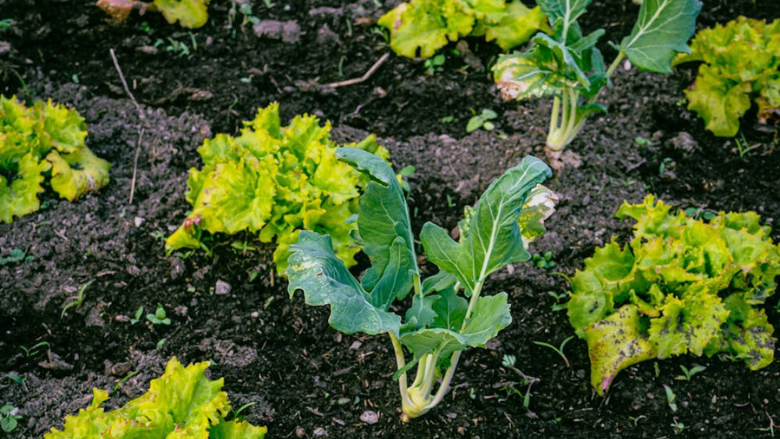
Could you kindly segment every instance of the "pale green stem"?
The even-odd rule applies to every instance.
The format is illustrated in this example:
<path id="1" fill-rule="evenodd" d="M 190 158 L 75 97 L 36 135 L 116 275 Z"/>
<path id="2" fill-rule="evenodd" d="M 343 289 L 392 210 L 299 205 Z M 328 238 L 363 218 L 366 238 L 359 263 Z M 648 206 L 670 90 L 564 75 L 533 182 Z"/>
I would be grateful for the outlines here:
<path id="1" fill-rule="evenodd" d="M 389 334 L 395 353 L 398 371 L 399 370 L 406 366 L 403 349 L 400 342 L 393 332 L 389 332 Z M 408 394 L 407 378 L 405 373 L 399 377 L 399 387 L 403 403 L 412 404 Z"/>
<path id="2" fill-rule="evenodd" d="M 625 58 L 626 54 L 623 50 L 621 50 L 613 62 L 610 66 L 607 71 L 607 77 L 609 78 L 619 66 L 621 61 Z"/>
<path id="3" fill-rule="evenodd" d="M 550 123 L 550 129 L 549 127 L 548 137 L 552 136 L 554 132 L 558 129 L 558 122 L 560 110 L 560 106 L 561 102 L 560 98 L 556 95 L 553 102 L 552 115 Z"/>

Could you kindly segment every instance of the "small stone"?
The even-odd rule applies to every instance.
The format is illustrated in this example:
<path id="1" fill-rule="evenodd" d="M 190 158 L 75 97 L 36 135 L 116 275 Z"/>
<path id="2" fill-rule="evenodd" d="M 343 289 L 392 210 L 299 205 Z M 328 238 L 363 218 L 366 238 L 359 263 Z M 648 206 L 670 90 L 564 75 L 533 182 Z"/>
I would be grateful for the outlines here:
<path id="1" fill-rule="evenodd" d="M 130 317 L 123 315 L 118 315 L 114 317 L 114 320 L 118 322 L 125 323 L 130 322 Z"/>
<path id="2" fill-rule="evenodd" d="M 220 280 L 219 279 L 216 283 L 215 290 L 215 294 L 218 295 L 225 295 L 229 294 L 232 288 L 230 284 L 224 281 Z"/>
<path id="3" fill-rule="evenodd" d="M 301 438 L 305 436 L 305 430 L 301 427 L 296 425 L 295 432 L 296 437 Z"/>
<path id="4" fill-rule="evenodd" d="M 259 318 L 259 314 L 260 315 L 258 311 L 255 311 L 250 314 L 251 318 L 255 319 Z"/>
<path id="5" fill-rule="evenodd" d="M 316 437 L 328 437 L 328 431 L 321 427 L 317 427 L 313 432 L 313 435 Z"/>
<path id="6" fill-rule="evenodd" d="M 362 346 L 362 342 L 358 341 L 354 341 L 350 347 L 351 350 L 357 350 Z"/>
<path id="7" fill-rule="evenodd" d="M 144 54 L 151 55 L 155 55 L 159 52 L 158 48 L 152 46 L 144 45 L 145 46 L 136 47 L 136 51 Z"/>
<path id="8" fill-rule="evenodd" d="M 331 30 L 327 24 L 324 24 L 319 30 L 317 36 L 316 42 L 319 44 L 329 45 L 330 44 L 337 46 L 343 44 L 338 34 Z"/>
<path id="9" fill-rule="evenodd" d="M 135 217 L 134 219 L 134 223 L 137 228 L 141 227 L 141 226 L 145 220 L 144 219 L 144 218 L 139 217 Z"/>
<path id="10" fill-rule="evenodd" d="M 375 412 L 370 410 L 363 412 L 360 416 L 360 420 L 365 423 L 370 424 L 376 424 L 379 419 L 379 415 Z"/>

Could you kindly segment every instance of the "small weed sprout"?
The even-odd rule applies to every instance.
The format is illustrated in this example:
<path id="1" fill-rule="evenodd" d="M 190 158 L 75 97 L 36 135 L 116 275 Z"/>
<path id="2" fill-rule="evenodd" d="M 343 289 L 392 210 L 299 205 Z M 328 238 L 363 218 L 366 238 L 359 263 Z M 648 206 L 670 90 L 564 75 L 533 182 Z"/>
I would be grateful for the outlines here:
<path id="1" fill-rule="evenodd" d="M 668 405 L 672 412 L 676 412 L 677 411 L 676 396 L 672 389 L 667 385 L 663 385 L 665 392 L 667 400 Z"/>
<path id="2" fill-rule="evenodd" d="M 91 280 L 83 285 L 78 292 L 77 296 L 63 307 L 61 314 L 61 318 L 63 318 L 67 310 L 73 307 L 79 308 L 82 306 L 84 298 L 84 294 L 87 288 L 95 280 Z"/>
<path id="3" fill-rule="evenodd" d="M 508 354 L 505 354 L 502 359 L 502 366 L 513 371 L 519 375 L 523 380 L 522 384 L 528 385 L 525 395 L 514 387 L 515 383 L 511 383 L 501 389 L 504 390 L 509 394 L 513 393 L 523 397 L 523 406 L 525 409 L 529 409 L 530 403 L 530 392 L 532 385 L 540 380 L 537 378 L 529 376 L 525 374 L 517 368 L 515 367 L 516 361 L 516 356 Z"/>
<path id="4" fill-rule="evenodd" d="M 144 306 L 140 306 L 136 311 L 133 319 L 130 320 L 131 325 L 134 325 L 140 321 L 143 315 L 144 310 Z"/>
<path id="5" fill-rule="evenodd" d="M 496 112 L 492 110 L 488 109 L 483 109 L 480 114 L 476 114 L 476 113 L 472 108 L 472 113 L 474 114 L 470 119 L 467 124 L 467 129 L 468 134 L 481 128 L 487 131 L 492 131 L 495 127 L 494 123 L 489 121 L 497 118 L 498 116 Z"/>
<path id="6" fill-rule="evenodd" d="M 158 306 L 154 314 L 147 314 L 147 320 L 154 325 L 171 325 L 171 320 L 167 316 L 167 314 L 162 304 L 158 303 Z"/>
<path id="7" fill-rule="evenodd" d="M 20 346 L 20 349 L 25 352 L 25 357 L 28 358 L 36 356 L 39 352 L 39 349 L 45 347 L 48 349 L 50 345 L 47 341 L 42 341 L 29 348 L 25 346 Z"/>
<path id="8" fill-rule="evenodd" d="M 695 365 L 689 369 L 683 365 L 679 365 L 684 375 L 677 376 L 676 379 L 682 381 L 690 381 L 693 376 L 707 369 L 705 366 Z"/>
<path id="9" fill-rule="evenodd" d="M 563 352 L 566 344 L 575 336 L 571 336 L 563 340 L 563 341 L 558 348 L 550 344 L 544 342 L 534 341 L 533 343 L 550 349 L 557 353 L 564 361 L 567 367 L 571 367 L 569 361 Z"/>
<path id="10" fill-rule="evenodd" d="M 4 432 L 9 433 L 13 432 L 17 428 L 18 424 L 18 420 L 19 420 L 23 417 L 18 414 L 18 408 L 8 405 L 3 405 L 0 409 L 0 427 Z"/>
<path id="11" fill-rule="evenodd" d="M 673 424 L 672 422 L 671 426 L 674 430 L 675 434 L 680 434 L 684 431 L 685 427 L 685 425 L 681 422 L 677 421 L 675 417 Z"/>
<path id="12" fill-rule="evenodd" d="M 551 310 L 556 312 L 568 309 L 568 300 L 570 296 L 571 292 L 569 291 L 565 291 L 561 293 L 557 293 L 553 291 L 549 291 L 546 293 L 557 301 L 552 305 Z"/>
<path id="13" fill-rule="evenodd" d="M 538 268 L 545 269 L 549 269 L 553 268 L 557 265 L 552 259 L 552 253 L 549 251 L 541 255 L 537 253 L 532 256 L 532 263 Z"/>
<path id="14" fill-rule="evenodd" d="M 426 71 L 429 75 L 433 75 L 434 73 L 443 71 L 443 67 L 446 61 L 446 56 L 443 54 L 439 54 L 431 58 L 426 59 L 424 63 L 424 67 Z"/>

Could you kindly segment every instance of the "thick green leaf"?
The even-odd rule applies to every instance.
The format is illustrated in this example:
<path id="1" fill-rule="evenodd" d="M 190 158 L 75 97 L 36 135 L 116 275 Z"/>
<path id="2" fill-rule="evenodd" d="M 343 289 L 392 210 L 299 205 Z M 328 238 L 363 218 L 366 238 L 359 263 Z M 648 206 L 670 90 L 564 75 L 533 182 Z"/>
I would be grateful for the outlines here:
<path id="1" fill-rule="evenodd" d="M 439 298 L 433 305 L 433 310 L 436 315 L 431 323 L 431 327 L 447 329 L 454 331 L 460 331 L 468 308 L 468 301 L 463 297 L 458 295 L 454 288 L 450 287 L 440 291 Z"/>
<path id="2" fill-rule="evenodd" d="M 679 53 L 689 53 L 687 43 L 695 31 L 695 23 L 702 6 L 701 2 L 697 0 L 644 0 L 641 6 L 638 19 L 630 35 L 624 38 L 620 45 L 620 50 L 624 51 L 632 63 L 644 69 L 661 73 L 671 73 L 671 66 L 673 58 Z"/>
<path id="3" fill-rule="evenodd" d="M 407 310 L 405 318 L 406 324 L 415 329 L 429 325 L 438 316 L 434 309 L 441 297 L 437 295 L 430 295 L 424 296 L 420 294 L 414 294 L 412 301 L 412 306 Z"/>
<path id="4" fill-rule="evenodd" d="M 522 233 L 517 223 L 528 193 L 552 174 L 549 167 L 535 157 L 526 157 L 519 165 L 511 169 L 494 181 L 480 199 L 469 222 L 469 233 L 465 240 L 456 244 L 445 230 L 431 223 L 425 224 L 420 235 L 427 259 L 442 269 L 454 275 L 468 291 L 473 291 L 476 284 L 482 282 L 491 273 L 507 264 L 527 260 L 531 257 L 523 246 Z"/>
<path id="5" fill-rule="evenodd" d="M 486 343 L 512 322 L 510 307 L 507 302 L 508 295 L 502 292 L 493 296 L 484 296 L 479 298 L 476 308 L 466 324 L 465 328 L 460 332 L 469 347 L 485 347 Z"/>
<path id="6" fill-rule="evenodd" d="M 301 231 L 296 245 L 291 246 L 292 253 L 287 261 L 289 265 L 285 273 L 289 279 L 288 291 L 291 297 L 299 289 L 304 291 L 306 303 L 313 306 L 330 305 L 331 313 L 329 321 L 332 327 L 341 332 L 349 334 L 359 332 L 374 334 L 386 332 L 399 333 L 401 321 L 400 317 L 373 305 L 370 296 L 348 270 L 342 261 L 338 259 L 333 251 L 330 237 L 306 231 Z"/>
<path id="7" fill-rule="evenodd" d="M 578 18 L 586 12 L 586 8 L 590 4 L 592 0 L 538 0 L 537 2 L 543 12 L 548 18 L 550 22 L 557 31 L 571 28 L 575 25 Z M 565 33 L 561 32 L 562 36 Z"/>
<path id="8" fill-rule="evenodd" d="M 371 260 L 371 266 L 366 272 L 362 280 L 363 287 L 374 296 L 384 296 L 382 308 L 387 309 L 394 299 L 403 299 L 411 289 L 414 281 L 413 277 L 418 271 L 409 214 L 403 191 L 394 172 L 384 160 L 371 153 L 355 148 L 340 148 L 336 154 L 339 159 L 351 165 L 357 170 L 370 176 L 371 180 L 359 200 L 358 230 L 363 246 L 363 250 Z"/>

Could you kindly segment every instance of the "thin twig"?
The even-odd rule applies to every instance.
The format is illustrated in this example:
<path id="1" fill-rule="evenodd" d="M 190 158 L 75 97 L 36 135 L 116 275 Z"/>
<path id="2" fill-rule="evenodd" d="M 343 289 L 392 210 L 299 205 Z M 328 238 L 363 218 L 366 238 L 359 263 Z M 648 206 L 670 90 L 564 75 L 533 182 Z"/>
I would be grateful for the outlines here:
<path id="1" fill-rule="evenodd" d="M 128 205 L 133 203 L 135 187 L 137 175 L 137 165 L 140 152 L 140 148 L 145 130 L 146 129 L 142 128 L 141 129 L 138 139 L 134 156 L 133 169 L 133 173 L 131 183 L 131 187 L 129 201 Z"/>
<path id="2" fill-rule="evenodd" d="M 355 78 L 339 82 L 327 84 L 327 87 L 334 88 L 345 86 L 352 85 L 364 82 L 370 78 L 389 57 L 390 53 L 388 52 L 378 59 L 373 65 L 363 76 L 359 78 Z"/>
<path id="3" fill-rule="evenodd" d="M 140 120 L 144 126 L 148 125 L 143 111 L 131 91 L 124 76 L 116 56 L 113 48 L 111 48 L 110 53 L 115 67 L 122 83 L 125 91 L 137 110 Z M 140 130 L 134 156 L 133 170 L 131 184 L 129 200 L 128 204 L 132 204 L 134 196 L 137 174 L 137 167 L 141 144 L 143 139 L 145 129 L 143 126 Z"/>

